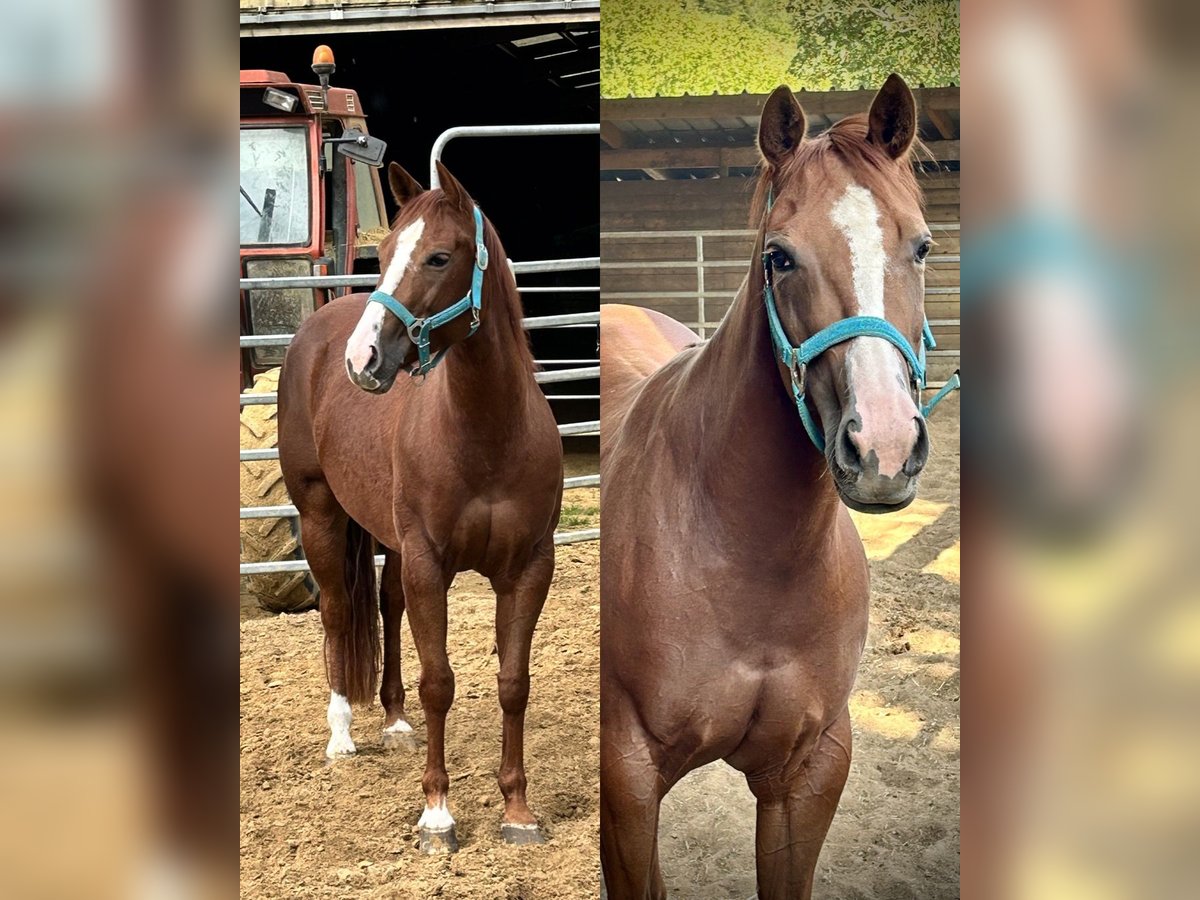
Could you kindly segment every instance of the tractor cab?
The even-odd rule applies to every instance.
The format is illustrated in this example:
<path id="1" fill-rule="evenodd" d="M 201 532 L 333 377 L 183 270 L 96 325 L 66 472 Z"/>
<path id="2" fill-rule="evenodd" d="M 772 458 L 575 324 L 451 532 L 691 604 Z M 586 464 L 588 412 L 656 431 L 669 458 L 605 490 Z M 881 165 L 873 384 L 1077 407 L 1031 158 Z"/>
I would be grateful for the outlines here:
<path id="1" fill-rule="evenodd" d="M 329 86 L 329 78 L 336 69 L 331 49 L 323 44 L 314 53 L 312 69 L 321 82 L 317 85 L 298 84 L 282 73 L 268 70 L 243 70 L 240 74 L 240 261 L 242 278 L 265 278 L 378 273 L 378 242 L 385 236 L 387 223 L 378 168 L 383 164 L 386 143 L 368 134 L 364 114 L 356 91 Z M 336 294 L 332 288 L 269 288 L 242 289 L 240 307 L 242 335 L 293 334 L 305 317 Z M 257 373 L 281 364 L 286 349 L 282 345 L 243 349 L 241 368 L 243 389 Z"/>

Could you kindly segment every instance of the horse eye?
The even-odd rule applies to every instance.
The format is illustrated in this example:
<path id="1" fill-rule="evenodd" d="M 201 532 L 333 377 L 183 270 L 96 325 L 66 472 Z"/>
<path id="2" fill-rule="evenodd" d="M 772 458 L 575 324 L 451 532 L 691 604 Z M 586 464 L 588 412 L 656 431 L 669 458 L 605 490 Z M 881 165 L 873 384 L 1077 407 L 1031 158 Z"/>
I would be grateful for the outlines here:
<path id="1" fill-rule="evenodd" d="M 443 253 L 437 253 L 430 256 L 427 261 L 428 265 L 439 268 L 446 266 L 448 263 L 450 258 L 449 254 Z"/>
<path id="2" fill-rule="evenodd" d="M 768 249 L 770 264 L 775 271 L 788 271 L 794 267 L 793 261 L 787 253 L 777 247 Z"/>
<path id="3" fill-rule="evenodd" d="M 930 252 L 932 248 L 932 241 L 926 238 L 917 248 L 915 256 L 917 262 L 923 263 Z"/>

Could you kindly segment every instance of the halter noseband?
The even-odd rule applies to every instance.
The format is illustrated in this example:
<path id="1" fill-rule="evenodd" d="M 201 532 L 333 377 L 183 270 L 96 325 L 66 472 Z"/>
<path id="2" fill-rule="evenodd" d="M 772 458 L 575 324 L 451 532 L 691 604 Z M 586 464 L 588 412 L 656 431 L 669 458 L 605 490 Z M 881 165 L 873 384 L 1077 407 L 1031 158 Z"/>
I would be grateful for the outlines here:
<path id="1" fill-rule="evenodd" d="M 473 206 L 475 228 L 475 256 L 470 289 L 464 297 L 452 305 L 428 317 L 416 317 L 397 299 L 383 291 L 376 290 L 369 296 L 368 301 L 379 303 L 399 318 L 406 328 L 409 336 L 418 349 L 418 367 L 410 374 L 424 376 L 437 366 L 450 347 L 444 348 L 431 357 L 430 352 L 430 337 L 433 330 L 449 323 L 469 310 L 472 314 L 468 338 L 477 331 L 480 322 L 481 294 L 483 274 L 488 266 L 488 254 L 484 243 L 482 214 L 478 206 Z"/>
<path id="2" fill-rule="evenodd" d="M 844 318 L 820 330 L 797 346 L 788 340 L 779 317 L 772 282 L 769 255 L 764 249 L 762 256 L 764 280 L 763 297 L 767 311 L 770 333 L 778 358 L 790 374 L 790 386 L 796 407 L 806 432 L 819 451 L 825 452 L 825 440 L 806 402 L 806 373 L 808 364 L 831 347 L 857 337 L 877 337 L 886 340 L 899 350 L 909 366 L 913 384 L 918 394 L 918 404 L 926 382 L 926 351 L 937 347 L 927 320 L 923 319 L 923 338 L 919 353 L 914 351 L 908 340 L 886 318 L 871 316 L 857 316 Z M 920 407 L 921 416 L 927 417 L 941 400 L 961 383 L 957 371 L 929 402 Z M 768 190 L 767 212 L 773 207 L 773 190 Z"/>

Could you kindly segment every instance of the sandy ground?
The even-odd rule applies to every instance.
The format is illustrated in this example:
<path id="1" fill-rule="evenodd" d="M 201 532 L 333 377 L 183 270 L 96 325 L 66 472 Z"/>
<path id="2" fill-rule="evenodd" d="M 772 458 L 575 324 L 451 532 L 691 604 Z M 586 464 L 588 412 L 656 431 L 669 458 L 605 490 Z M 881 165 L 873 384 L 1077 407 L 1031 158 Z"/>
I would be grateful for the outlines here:
<path id="1" fill-rule="evenodd" d="M 327 688 L 322 665 L 322 634 L 318 612 L 272 617 L 245 608 L 241 625 L 242 662 L 241 859 L 242 897 L 458 897 L 536 900 L 596 897 L 598 890 L 598 660 L 598 543 L 558 547 L 556 577 L 534 639 L 531 663 L 532 691 L 525 732 L 529 801 L 550 840 L 542 847 L 508 847 L 499 838 L 502 799 L 495 780 L 500 744 L 500 714 L 496 692 L 497 657 L 492 656 L 494 600 L 487 582 L 472 573 L 460 575 L 451 591 L 449 652 L 456 675 L 456 699 L 448 720 L 446 754 L 451 779 L 450 810 L 456 818 L 460 853 L 426 858 L 415 849 L 415 827 L 424 803 L 420 785 L 425 753 L 386 752 L 380 747 L 381 706 L 356 711 L 352 730 L 358 757 L 330 764 L 325 761 Z M 417 697 L 419 667 L 406 622 L 404 667 L 410 719 L 418 736 L 424 735 L 424 720 Z M 593 526 L 598 489 L 568 491 L 563 500 L 579 520 L 564 530 Z M 570 461 L 568 475 L 598 471 L 594 459 Z"/>
<path id="2" fill-rule="evenodd" d="M 958 396 L 953 394 L 930 418 L 933 455 L 922 481 L 921 497 L 901 515 L 855 517 L 871 558 L 872 598 L 870 633 L 851 704 L 854 733 L 853 760 L 848 782 L 820 859 L 814 897 L 841 900 L 946 900 L 959 897 L 959 501 Z M 660 825 L 660 856 L 669 893 L 676 898 L 748 898 L 755 894 L 754 855 L 755 803 L 741 774 L 720 762 L 690 773 L 665 799 Z"/>

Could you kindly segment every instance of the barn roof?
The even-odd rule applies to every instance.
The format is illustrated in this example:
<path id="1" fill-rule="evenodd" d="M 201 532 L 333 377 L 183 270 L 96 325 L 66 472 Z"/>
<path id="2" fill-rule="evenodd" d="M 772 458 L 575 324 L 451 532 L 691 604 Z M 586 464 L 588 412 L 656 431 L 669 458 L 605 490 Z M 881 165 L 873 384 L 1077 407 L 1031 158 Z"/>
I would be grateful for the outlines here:
<path id="1" fill-rule="evenodd" d="M 760 112 L 769 94 L 744 93 L 729 95 L 634 98 L 603 100 L 601 104 L 601 178 L 612 180 L 692 178 L 749 173 L 759 162 L 755 142 Z M 934 159 L 943 163 L 958 162 L 961 123 L 958 86 L 914 89 L 919 113 L 919 133 Z M 815 92 L 798 91 L 796 95 L 806 114 L 810 134 L 818 133 L 848 114 L 866 112 L 876 92 L 872 90 Z"/>

